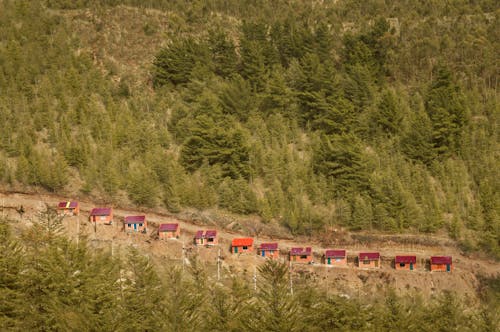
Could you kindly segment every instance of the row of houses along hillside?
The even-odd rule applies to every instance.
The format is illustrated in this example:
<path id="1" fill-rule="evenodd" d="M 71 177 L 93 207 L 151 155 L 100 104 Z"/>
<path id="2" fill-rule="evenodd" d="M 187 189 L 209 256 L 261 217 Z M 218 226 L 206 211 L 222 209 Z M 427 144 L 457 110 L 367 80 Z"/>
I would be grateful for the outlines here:
<path id="1" fill-rule="evenodd" d="M 123 217 L 123 230 L 130 233 L 146 233 L 148 230 L 148 223 L 145 215 L 131 215 Z M 114 219 L 113 208 L 109 207 L 96 207 L 91 210 L 89 216 L 89 221 L 93 223 L 112 224 Z M 180 237 L 181 231 L 180 227 L 178 223 L 161 223 L 159 225 L 157 234 L 159 239 L 177 239 Z M 205 231 L 197 231 L 194 241 L 194 244 L 211 246 L 217 244 L 217 232 L 214 230 L 209 230 Z M 60 202 L 57 207 L 58 213 L 65 216 L 76 216 L 80 214 L 79 202 L 73 201 L 69 201 L 67 202 Z"/>
<path id="2" fill-rule="evenodd" d="M 280 253 L 278 242 L 270 242 L 262 243 L 254 249 L 254 238 L 234 238 L 231 243 L 231 254 L 251 254 L 255 252 L 260 257 L 271 259 L 280 259 Z M 333 266 L 347 266 L 348 257 L 346 249 L 326 249 L 321 256 L 322 264 Z M 123 217 L 123 229 L 127 232 L 138 232 L 147 233 L 148 225 L 145 215 L 132 215 Z M 288 250 L 288 260 L 293 263 L 302 263 L 309 264 L 313 263 L 313 251 L 311 247 L 293 247 Z M 381 267 L 381 257 L 379 252 L 361 252 L 356 256 L 358 268 L 376 269 Z M 193 244 L 199 246 L 205 246 L 209 247 L 218 245 L 218 235 L 216 230 L 198 230 L 193 237 Z M 89 221 L 96 223 L 111 224 L 113 220 L 113 209 L 109 207 L 101 207 L 90 210 Z M 182 233 L 179 223 L 160 223 L 158 229 L 158 239 L 178 239 Z M 417 270 L 417 258 L 413 255 L 396 255 L 393 260 L 395 269 L 412 271 Z M 430 270 L 451 272 L 453 268 L 451 256 L 430 256 Z M 80 211 L 78 202 L 71 201 L 58 203 L 58 210 L 61 215 L 79 215 Z"/>
<path id="3" fill-rule="evenodd" d="M 347 266 L 347 251 L 344 249 L 326 249 L 322 255 L 321 263 L 331 266 Z M 304 263 L 309 264 L 313 263 L 313 251 L 311 247 L 293 247 L 288 250 L 288 258 L 291 263 Z M 357 256 L 357 263 L 359 268 L 376 269 L 381 267 L 381 256 L 379 252 L 360 252 Z M 254 253 L 254 242 L 253 238 L 236 238 L 232 240 L 231 251 L 234 254 Z M 417 269 L 417 260 L 416 256 L 410 255 L 399 255 L 394 257 L 394 268 L 397 270 L 404 270 L 413 271 Z M 452 268 L 452 258 L 449 256 L 430 256 L 430 271 L 442 271 L 451 272 Z M 265 258 L 274 259 L 279 259 L 280 253 L 278 243 L 262 243 L 256 247 L 257 255 Z"/>

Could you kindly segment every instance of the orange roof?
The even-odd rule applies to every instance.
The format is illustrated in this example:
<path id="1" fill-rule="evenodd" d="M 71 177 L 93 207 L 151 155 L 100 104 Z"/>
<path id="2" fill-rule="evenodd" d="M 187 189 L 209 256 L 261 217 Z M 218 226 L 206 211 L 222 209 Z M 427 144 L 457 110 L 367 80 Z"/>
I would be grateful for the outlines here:
<path id="1" fill-rule="evenodd" d="M 232 240 L 232 247 L 245 246 L 252 246 L 253 244 L 253 238 L 236 238 Z"/>

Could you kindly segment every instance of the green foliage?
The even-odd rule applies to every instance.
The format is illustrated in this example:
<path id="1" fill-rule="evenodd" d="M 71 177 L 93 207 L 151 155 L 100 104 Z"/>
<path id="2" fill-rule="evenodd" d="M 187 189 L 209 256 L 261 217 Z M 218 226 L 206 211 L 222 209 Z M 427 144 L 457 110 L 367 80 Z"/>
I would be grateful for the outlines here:
<path id="1" fill-rule="evenodd" d="M 468 125 L 468 114 L 464 99 L 459 87 L 452 80 L 451 73 L 445 68 L 438 68 L 437 77 L 431 85 L 428 92 L 425 104 L 427 112 L 431 121 L 433 130 L 432 137 L 433 147 L 438 155 L 445 155 L 459 152 L 462 144 L 461 136 L 462 136 L 464 127 Z"/>
<path id="2" fill-rule="evenodd" d="M 181 162 L 187 170 L 193 171 L 199 168 L 205 161 L 210 165 L 218 165 L 221 167 L 223 176 L 228 176 L 235 179 L 241 177 L 248 178 L 249 174 L 248 162 L 249 162 L 248 148 L 246 144 L 245 133 L 242 129 L 231 127 L 230 123 L 217 123 L 211 118 L 204 115 L 198 116 L 190 129 L 190 135 L 184 143 L 181 153 Z"/>
<path id="3" fill-rule="evenodd" d="M 471 331 L 475 330 L 494 331 L 498 323 L 498 277 L 478 278 L 481 303 L 470 307 L 465 300 L 450 292 L 443 292 L 424 300 L 420 294 L 409 293 L 401 296 L 382 286 L 374 297 L 349 297 L 325 293 L 318 283 L 293 271 L 286 264 L 269 260 L 260 265 L 256 279 L 258 288 L 254 291 L 252 279 L 238 273 L 234 278 L 216 282 L 208 275 L 213 271 L 200 264 L 196 257 L 189 257 L 189 262 L 184 269 L 174 263 L 168 266 L 154 264 L 154 259 L 135 248 L 126 248 L 126 255 L 111 256 L 83 240 L 77 245 L 43 227 L 17 236 L 10 228 L 11 220 L 0 219 L 0 272 L 0 323 L 5 330 L 50 330 L 113 331 L 159 330 L 174 331 L 331 331 L 391 331 L 395 330 L 416 331 Z M 34 225 L 46 224 L 46 216 L 42 216 Z"/>
<path id="4" fill-rule="evenodd" d="M 256 213 L 266 221 L 278 221 L 295 234 L 309 234 L 333 223 L 361 230 L 434 232 L 445 228 L 465 247 L 484 250 L 499 257 L 498 145 L 497 24 L 494 1 L 457 2 L 371 1 L 304 2 L 266 1 L 62 0 L 34 1 L 1 1 L 0 6 L 0 118 L 0 178 L 2 185 L 25 191 L 79 192 L 114 201 L 127 195 L 134 204 L 165 207 L 174 213 L 186 208 L 218 207 L 237 213 Z"/>
<path id="5" fill-rule="evenodd" d="M 299 303 L 296 298 L 290 293 L 288 276 L 289 274 L 288 266 L 284 263 L 280 263 L 273 260 L 267 260 L 259 269 L 260 276 L 263 280 L 259 282 L 259 291 L 257 295 L 255 307 L 256 313 L 248 323 L 250 330 L 287 331 L 301 331 L 306 327 L 302 325 Z"/>
<path id="6" fill-rule="evenodd" d="M 155 69 L 154 80 L 155 87 L 160 87 L 167 84 L 173 84 L 175 85 L 188 83 L 192 72 L 197 64 L 206 66 L 209 62 L 210 57 L 206 46 L 198 42 L 192 38 L 185 38 L 187 39 L 174 40 L 171 45 L 165 48 L 157 55 L 153 64 Z"/>
<path id="7" fill-rule="evenodd" d="M 323 136 L 319 147 L 315 155 L 314 164 L 316 172 L 324 175 L 332 180 L 334 192 L 341 194 L 350 191 L 367 191 L 369 188 L 369 179 L 367 158 L 363 155 L 361 144 L 358 138 L 353 135 L 338 135 L 331 139 L 327 136 Z"/>

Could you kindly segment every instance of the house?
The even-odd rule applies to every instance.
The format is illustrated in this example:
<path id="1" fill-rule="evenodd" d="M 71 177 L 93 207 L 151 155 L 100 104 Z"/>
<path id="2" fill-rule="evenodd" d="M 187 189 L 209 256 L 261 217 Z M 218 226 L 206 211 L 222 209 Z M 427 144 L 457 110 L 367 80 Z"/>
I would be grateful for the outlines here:
<path id="1" fill-rule="evenodd" d="M 398 270 L 407 270 L 411 271 L 415 269 L 416 269 L 416 256 L 409 256 L 403 255 L 405 256 L 395 256 L 395 269 Z"/>
<path id="2" fill-rule="evenodd" d="M 346 266 L 347 264 L 347 259 L 346 250 L 326 250 L 324 256 L 324 263 L 328 265 L 341 266 Z"/>
<path id="3" fill-rule="evenodd" d="M 161 223 L 159 227 L 158 232 L 159 238 L 162 239 L 179 238 L 180 234 L 180 228 L 178 223 Z"/>
<path id="4" fill-rule="evenodd" d="M 75 201 L 66 201 L 62 202 L 59 202 L 57 209 L 59 214 L 62 215 L 67 215 L 72 216 L 79 215 L 80 210 L 79 209 L 79 203 Z"/>
<path id="5" fill-rule="evenodd" d="M 124 225 L 124 230 L 128 232 L 141 232 L 145 233 L 147 230 L 147 225 L 146 216 L 142 215 L 137 215 L 139 216 L 126 216 L 123 221 Z"/>
<path id="6" fill-rule="evenodd" d="M 253 238 L 236 238 L 232 240 L 231 248 L 231 252 L 236 254 L 237 253 L 252 252 L 253 250 Z"/>
<path id="7" fill-rule="evenodd" d="M 376 252 L 363 252 L 358 254 L 358 266 L 364 268 L 379 268 L 380 266 L 380 253 Z"/>
<path id="8" fill-rule="evenodd" d="M 312 261 L 312 249 L 311 247 L 301 248 L 303 247 L 298 247 L 296 248 L 291 248 L 290 253 L 289 251 L 290 260 L 291 262 L 306 263 L 311 263 Z"/>
<path id="9" fill-rule="evenodd" d="M 453 268 L 452 263 L 452 257 L 450 256 L 431 256 L 430 261 L 430 270 L 433 271 L 451 272 Z"/>
<path id="10" fill-rule="evenodd" d="M 94 208 L 91 210 L 90 217 L 90 221 L 93 222 L 97 223 L 97 222 L 101 223 L 112 224 L 113 220 L 113 209 L 111 208 Z"/>
<path id="11" fill-rule="evenodd" d="M 194 244 L 196 245 L 200 245 L 213 246 L 218 244 L 217 230 L 208 230 L 205 232 L 202 230 L 198 230 L 195 235 L 194 240 Z"/>
<path id="12" fill-rule="evenodd" d="M 278 243 L 262 243 L 258 249 L 258 255 L 265 258 L 276 259 L 280 258 L 279 257 Z"/>

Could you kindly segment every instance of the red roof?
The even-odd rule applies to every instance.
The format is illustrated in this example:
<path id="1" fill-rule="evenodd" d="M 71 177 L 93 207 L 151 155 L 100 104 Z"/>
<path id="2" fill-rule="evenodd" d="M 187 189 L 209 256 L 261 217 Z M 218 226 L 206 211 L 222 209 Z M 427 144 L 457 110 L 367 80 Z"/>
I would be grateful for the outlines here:
<path id="1" fill-rule="evenodd" d="M 304 255 L 308 256 L 312 254 L 312 249 L 311 247 L 301 248 L 303 247 L 299 247 L 295 248 L 291 248 L 290 253 L 291 256 L 304 256 Z"/>
<path id="2" fill-rule="evenodd" d="M 278 243 L 263 243 L 260 245 L 260 249 L 263 250 L 277 250 L 278 248 Z"/>
<path id="3" fill-rule="evenodd" d="M 232 240 L 232 247 L 247 246 L 252 246 L 253 244 L 253 238 L 236 238 Z"/>
<path id="4" fill-rule="evenodd" d="M 342 258 L 346 257 L 346 250 L 326 250 L 325 252 L 325 256 L 326 258 L 331 257 L 337 258 L 341 257 Z"/>
<path id="5" fill-rule="evenodd" d="M 217 231 L 215 230 L 207 230 L 205 233 L 205 237 L 208 238 L 215 238 L 217 235 Z"/>
<path id="6" fill-rule="evenodd" d="M 359 256 L 358 256 L 360 260 L 377 260 L 380 258 L 380 254 L 377 252 L 368 252 L 366 253 L 359 253 Z"/>
<path id="7" fill-rule="evenodd" d="M 416 256 L 395 256 L 395 263 L 401 263 L 408 264 L 412 263 L 415 264 L 416 262 Z"/>
<path id="8" fill-rule="evenodd" d="M 217 235 L 217 231 L 215 230 L 207 230 L 204 235 L 204 231 L 202 230 L 198 230 L 195 235 L 195 239 L 210 238 L 214 239 Z"/>
<path id="9" fill-rule="evenodd" d="M 112 208 L 93 208 L 90 214 L 92 216 L 106 216 L 111 215 Z"/>
<path id="10" fill-rule="evenodd" d="M 178 228 L 179 224 L 177 223 L 162 223 L 164 224 L 160 224 L 159 231 L 159 232 L 176 231 Z"/>
<path id="11" fill-rule="evenodd" d="M 450 256 L 431 256 L 430 260 L 431 262 L 431 264 L 452 264 L 452 257 Z"/>
<path id="12" fill-rule="evenodd" d="M 132 223 L 130 224 L 139 223 L 143 223 L 145 221 L 146 217 L 147 216 L 142 215 L 140 216 L 126 216 L 124 220 L 126 224 L 127 223 Z"/>
<path id="13" fill-rule="evenodd" d="M 78 202 L 74 201 L 69 201 L 65 202 L 59 202 L 58 207 L 59 208 L 76 208 L 78 206 Z"/>

